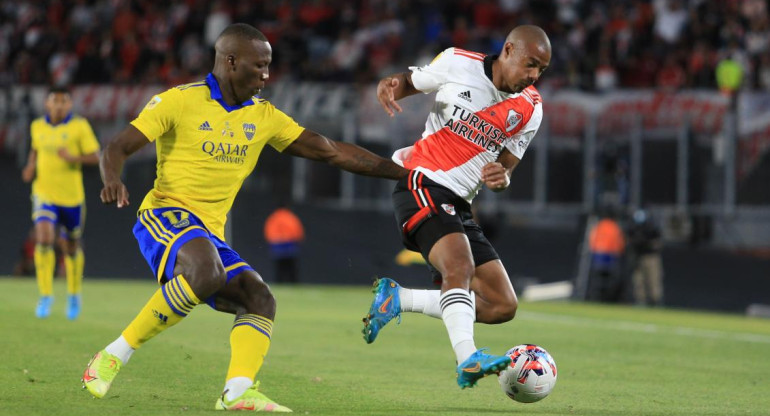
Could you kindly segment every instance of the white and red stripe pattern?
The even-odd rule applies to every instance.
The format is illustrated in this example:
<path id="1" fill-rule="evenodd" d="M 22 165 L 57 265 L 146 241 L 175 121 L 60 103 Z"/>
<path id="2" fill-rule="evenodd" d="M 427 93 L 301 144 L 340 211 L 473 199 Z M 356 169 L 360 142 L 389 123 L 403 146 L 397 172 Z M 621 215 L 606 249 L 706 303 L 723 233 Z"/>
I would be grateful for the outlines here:
<path id="1" fill-rule="evenodd" d="M 477 52 L 468 51 L 463 49 L 457 48 L 452 48 L 454 49 L 453 51 L 455 55 L 460 56 L 461 56 L 479 61 L 483 61 L 485 55 Z"/>
<path id="2" fill-rule="evenodd" d="M 422 173 L 414 171 L 409 173 L 408 184 L 408 188 L 412 193 L 419 208 L 420 207 L 419 211 L 410 218 L 403 226 L 403 233 L 409 233 L 413 229 L 432 213 L 436 213 L 437 211 L 428 189 L 422 186 L 422 181 L 425 175 Z"/>
<path id="3" fill-rule="evenodd" d="M 426 93 L 436 91 L 435 103 L 426 123 L 422 138 L 412 146 L 396 151 L 392 160 L 408 169 L 418 171 L 437 183 L 449 189 L 470 203 L 482 186 L 481 175 L 482 167 L 497 160 L 505 149 L 520 159 L 537 131 L 542 118 L 542 100 L 536 89 L 531 86 L 517 94 L 508 94 L 497 90 L 485 71 L 483 54 L 452 47 L 443 52 L 429 65 L 422 67 L 412 67 L 411 79 L 416 89 Z"/>

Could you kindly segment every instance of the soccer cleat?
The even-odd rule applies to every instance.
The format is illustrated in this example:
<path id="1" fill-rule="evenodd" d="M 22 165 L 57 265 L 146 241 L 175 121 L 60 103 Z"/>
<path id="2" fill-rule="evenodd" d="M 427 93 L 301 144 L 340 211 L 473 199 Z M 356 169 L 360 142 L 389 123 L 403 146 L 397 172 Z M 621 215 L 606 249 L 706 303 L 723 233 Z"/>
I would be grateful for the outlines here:
<path id="1" fill-rule="evenodd" d="M 225 397 L 225 391 L 215 404 L 215 410 L 248 410 L 258 412 L 278 412 L 285 413 L 292 412 L 292 410 L 275 402 L 267 397 L 262 393 L 258 391 L 259 381 L 250 387 L 240 396 L 232 401 L 228 401 Z"/>
<path id="2" fill-rule="evenodd" d="M 75 320 L 79 316 L 81 307 L 81 300 L 80 295 L 68 295 L 67 312 L 67 318 L 70 320 Z"/>
<path id="3" fill-rule="evenodd" d="M 53 296 L 41 296 L 37 305 L 36 310 L 36 316 L 41 319 L 47 318 L 50 314 L 51 307 L 53 302 Z"/>
<path id="4" fill-rule="evenodd" d="M 101 398 L 106 394 L 110 387 L 113 380 L 122 367 L 122 361 L 116 356 L 109 353 L 104 349 L 95 355 L 89 363 L 81 379 L 83 383 L 83 388 L 87 389 L 91 394 L 97 398 Z"/>
<path id="5" fill-rule="evenodd" d="M 379 278 L 374 283 L 373 292 L 375 296 L 367 316 L 363 318 L 364 325 L 363 332 L 364 338 L 367 343 L 373 343 L 381 329 L 394 318 L 398 317 L 398 321 L 400 324 L 400 309 L 399 286 L 395 281 L 389 278 Z"/>
<path id="6" fill-rule="evenodd" d="M 474 387 L 478 380 L 490 374 L 498 373 L 506 368 L 511 363 L 511 359 L 508 355 L 498 356 L 487 354 L 483 351 L 489 350 L 486 348 L 482 348 L 473 353 L 472 355 L 457 367 L 457 383 L 462 388 Z"/>

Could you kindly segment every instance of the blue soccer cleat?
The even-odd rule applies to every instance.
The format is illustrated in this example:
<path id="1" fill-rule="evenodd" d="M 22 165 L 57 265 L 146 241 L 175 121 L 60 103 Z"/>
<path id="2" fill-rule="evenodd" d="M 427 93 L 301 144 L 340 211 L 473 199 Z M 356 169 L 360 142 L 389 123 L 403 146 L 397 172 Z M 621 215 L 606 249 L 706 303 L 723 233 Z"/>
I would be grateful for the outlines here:
<path id="1" fill-rule="evenodd" d="M 489 350 L 486 348 L 482 348 L 473 353 L 472 355 L 457 367 L 457 383 L 462 388 L 474 387 L 478 380 L 490 374 L 498 373 L 506 368 L 511 363 L 511 359 L 508 355 L 498 356 L 487 354 L 483 351 Z"/>
<path id="2" fill-rule="evenodd" d="M 67 318 L 70 320 L 75 320 L 79 316 L 81 307 L 81 300 L 80 295 L 68 295 L 67 312 Z"/>
<path id="3" fill-rule="evenodd" d="M 36 310 L 36 316 L 41 319 L 47 318 L 50 314 L 51 308 L 53 301 L 53 296 L 41 296 L 37 305 Z"/>
<path id="4" fill-rule="evenodd" d="M 365 341 L 368 343 L 374 342 L 380 330 L 389 322 L 394 318 L 398 317 L 398 321 L 400 324 L 400 309 L 399 286 L 395 281 L 389 278 L 379 278 L 374 283 L 373 292 L 375 296 L 367 316 L 363 318 L 364 326 L 363 332 Z"/>

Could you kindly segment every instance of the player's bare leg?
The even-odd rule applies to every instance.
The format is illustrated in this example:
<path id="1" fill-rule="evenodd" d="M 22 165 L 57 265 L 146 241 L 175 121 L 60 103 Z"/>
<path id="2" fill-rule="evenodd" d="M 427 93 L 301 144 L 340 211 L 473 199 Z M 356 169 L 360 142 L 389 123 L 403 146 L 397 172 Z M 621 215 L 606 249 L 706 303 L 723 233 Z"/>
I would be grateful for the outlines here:
<path id="1" fill-rule="evenodd" d="M 494 324 L 508 322 L 514 318 L 518 305 L 517 297 L 504 266 L 500 260 L 493 260 L 476 267 L 473 280 L 470 285 L 471 291 L 475 293 L 476 311 L 476 321 L 481 323 Z"/>
<path id="2" fill-rule="evenodd" d="M 473 336 L 473 326 L 476 316 L 469 289 L 475 270 L 472 253 L 467 236 L 463 233 L 450 233 L 438 240 L 431 250 L 429 260 L 441 274 L 442 280 L 440 303 L 442 317 L 459 364 L 457 368 L 457 383 L 462 388 L 473 387 L 479 379 L 487 375 L 501 371 L 511 362 L 508 356 L 496 356 L 485 353 L 483 348 L 477 351 Z"/>
<path id="3" fill-rule="evenodd" d="M 85 371 L 82 380 L 85 388 L 96 397 L 101 398 L 106 394 L 119 370 L 126 364 L 135 350 L 161 332 L 178 323 L 191 312 L 196 305 L 219 290 L 226 281 L 226 273 L 217 250 L 208 238 L 194 238 L 184 244 L 178 251 L 174 271 L 174 277 L 166 282 L 155 293 L 118 338 L 94 356 Z"/>
<path id="4" fill-rule="evenodd" d="M 291 412 L 291 410 L 274 402 L 258 390 L 259 382 L 255 383 L 254 379 L 262 364 L 269 348 L 273 322 L 276 309 L 276 302 L 268 286 L 254 270 L 246 270 L 233 278 L 217 294 L 215 301 L 215 308 L 220 311 L 235 314 L 236 316 L 230 338 L 231 350 L 231 359 L 222 395 L 215 404 L 215 410 L 248 410 L 278 412 Z"/>
<path id="5" fill-rule="evenodd" d="M 54 247 L 56 227 L 54 221 L 44 220 L 38 220 L 35 224 L 35 238 L 36 242 L 35 247 L 34 257 L 36 272 L 36 277 L 40 296 L 35 315 L 39 318 L 46 318 L 50 315 L 50 311 L 53 300 L 53 281 L 56 264 L 55 251 Z"/>
<path id="6" fill-rule="evenodd" d="M 514 318 L 518 305 L 517 297 L 506 271 L 500 260 L 493 260 L 476 267 L 473 278 L 470 283 L 471 299 L 475 307 L 476 315 L 476 322 L 491 324 L 508 322 Z M 400 312 L 410 312 L 423 314 L 434 318 L 441 319 L 441 311 L 439 301 L 441 294 L 441 290 L 413 289 L 403 287 L 393 280 L 388 278 L 381 278 L 376 281 L 374 306 L 382 305 L 385 301 L 376 297 L 380 295 L 387 301 L 386 295 L 392 295 L 391 305 L 397 310 L 388 310 L 382 313 L 388 312 L 387 320 L 383 320 L 378 317 L 383 322 L 378 326 L 377 331 L 389 321 L 396 317 L 400 317 Z M 368 339 L 365 330 L 365 338 L 370 343 L 375 340 L 370 334 Z M 374 313 L 370 310 L 370 315 L 377 314 L 376 307 Z M 383 283 L 391 286 L 382 288 Z"/>

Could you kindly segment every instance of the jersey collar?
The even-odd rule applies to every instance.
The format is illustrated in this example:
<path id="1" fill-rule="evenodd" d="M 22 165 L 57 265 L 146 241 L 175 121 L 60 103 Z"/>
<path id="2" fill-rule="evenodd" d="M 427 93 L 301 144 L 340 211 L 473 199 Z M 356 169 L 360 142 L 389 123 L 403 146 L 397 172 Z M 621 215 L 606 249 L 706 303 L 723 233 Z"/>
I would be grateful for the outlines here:
<path id="1" fill-rule="evenodd" d="M 493 78 L 492 65 L 495 60 L 498 59 L 499 55 L 488 55 L 484 57 L 483 65 L 484 63 L 484 71 L 486 75 L 490 81 L 493 81 Z"/>
<path id="2" fill-rule="evenodd" d="M 58 123 L 55 124 L 51 122 L 50 116 L 47 114 L 45 115 L 45 119 L 48 124 L 52 126 L 63 125 L 68 123 L 73 117 L 73 113 L 71 112 L 65 116 L 65 118 Z"/>
<path id="3" fill-rule="evenodd" d="M 493 76 L 493 69 L 492 71 L 493 62 L 499 58 L 499 54 L 497 55 L 488 55 L 484 57 L 483 65 L 485 74 L 494 87 Z M 518 95 L 518 93 L 508 93 L 503 91 L 497 90 L 498 95 L 503 99 L 509 98 L 510 97 L 514 97 Z"/>
<path id="4" fill-rule="evenodd" d="M 253 99 L 249 99 L 241 104 L 237 104 L 232 106 L 228 105 L 226 101 L 223 98 L 219 84 L 217 80 L 211 72 L 206 77 L 205 81 L 210 89 L 211 98 L 215 100 L 228 112 L 240 109 L 247 106 L 253 105 L 254 103 Z"/>

